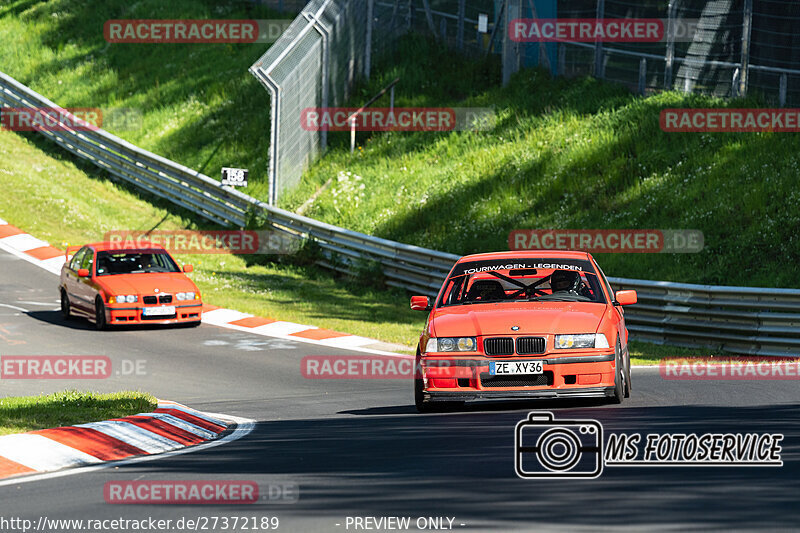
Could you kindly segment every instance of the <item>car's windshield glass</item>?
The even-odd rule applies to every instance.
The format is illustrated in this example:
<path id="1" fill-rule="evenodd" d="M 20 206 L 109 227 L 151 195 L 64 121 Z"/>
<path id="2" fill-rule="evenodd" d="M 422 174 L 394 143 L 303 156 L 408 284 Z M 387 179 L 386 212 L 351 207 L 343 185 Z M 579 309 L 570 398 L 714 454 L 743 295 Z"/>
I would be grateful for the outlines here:
<path id="1" fill-rule="evenodd" d="M 535 302 L 564 301 L 606 303 L 597 274 L 589 261 L 569 259 L 508 259 L 488 261 L 478 261 L 458 263 L 447 281 L 439 303 L 440 306 L 450 306 L 489 303 L 530 301 Z"/>
<path id="2" fill-rule="evenodd" d="M 179 267 L 167 253 L 155 251 L 138 251 L 134 252 L 98 252 L 96 276 L 155 272 L 180 272 Z"/>

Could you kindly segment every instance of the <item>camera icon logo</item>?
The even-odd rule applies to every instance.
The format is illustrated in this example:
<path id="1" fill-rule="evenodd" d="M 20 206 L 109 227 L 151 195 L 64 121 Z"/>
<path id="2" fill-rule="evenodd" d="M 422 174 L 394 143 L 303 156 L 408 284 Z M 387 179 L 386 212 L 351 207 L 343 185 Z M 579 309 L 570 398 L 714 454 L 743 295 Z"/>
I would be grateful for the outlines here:
<path id="1" fill-rule="evenodd" d="M 515 469 L 518 476 L 522 478 L 552 479 L 567 478 L 596 478 L 601 475 L 603 468 L 603 427 L 597 420 L 555 420 L 552 412 L 531 412 L 527 419 L 520 421 L 515 427 Z"/>

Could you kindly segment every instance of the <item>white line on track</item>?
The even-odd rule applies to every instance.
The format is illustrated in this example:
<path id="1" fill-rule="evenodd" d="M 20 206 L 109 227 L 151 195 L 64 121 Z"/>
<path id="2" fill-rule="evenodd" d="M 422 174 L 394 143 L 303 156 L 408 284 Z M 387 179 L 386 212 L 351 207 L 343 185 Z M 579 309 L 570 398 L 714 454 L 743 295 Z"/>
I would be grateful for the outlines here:
<path id="1" fill-rule="evenodd" d="M 12 305 L 0 303 L 0 307 L 5 307 L 9 308 L 23 312 L 28 312 L 28 310 L 24 308 Z M 51 305 L 53 304 L 49 304 L 47 305 Z"/>

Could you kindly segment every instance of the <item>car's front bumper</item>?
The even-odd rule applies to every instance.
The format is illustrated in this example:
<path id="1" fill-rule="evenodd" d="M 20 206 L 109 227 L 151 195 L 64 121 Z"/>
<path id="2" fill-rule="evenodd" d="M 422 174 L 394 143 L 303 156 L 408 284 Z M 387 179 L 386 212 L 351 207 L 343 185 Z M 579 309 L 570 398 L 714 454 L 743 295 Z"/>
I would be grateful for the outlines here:
<path id="1" fill-rule="evenodd" d="M 106 309 L 106 320 L 109 325 L 155 324 L 169 324 L 199 322 L 202 317 L 202 302 L 195 301 L 191 303 L 179 304 L 175 304 L 175 313 L 171 315 L 159 316 L 144 316 L 144 307 L 162 307 L 160 306 L 147 306 L 124 304 L 107 304 Z"/>
<path id="2" fill-rule="evenodd" d="M 602 352 L 577 353 L 567 356 L 549 354 L 537 357 L 523 356 L 496 357 L 474 356 L 446 356 L 434 355 L 421 357 L 421 364 L 424 387 L 423 391 L 429 399 L 446 401 L 475 399 L 556 398 L 601 398 L 613 395 L 616 370 L 615 355 L 613 349 Z M 542 361 L 543 373 L 539 375 L 491 376 L 489 366 L 491 361 Z"/>
<path id="3" fill-rule="evenodd" d="M 525 390 L 520 389 L 504 390 L 485 390 L 464 392 L 454 391 L 435 391 L 427 392 L 431 401 L 462 401 L 482 399 L 510 400 L 517 399 L 528 399 L 539 398 L 543 399 L 572 398 L 605 398 L 614 396 L 614 386 L 607 387 L 579 387 L 561 390 L 553 389 Z"/>

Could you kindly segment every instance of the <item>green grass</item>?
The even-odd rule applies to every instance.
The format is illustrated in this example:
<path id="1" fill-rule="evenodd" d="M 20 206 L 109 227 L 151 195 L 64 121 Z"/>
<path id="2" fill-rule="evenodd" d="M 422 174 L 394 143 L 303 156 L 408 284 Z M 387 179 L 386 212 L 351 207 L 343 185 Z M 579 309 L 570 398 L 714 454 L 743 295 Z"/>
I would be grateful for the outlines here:
<path id="1" fill-rule="evenodd" d="M 150 412 L 157 407 L 157 400 L 149 394 L 128 391 L 108 394 L 102 394 L 69 390 L 52 394 L 35 396 L 0 398 L 0 435 L 10 434 L 98 421 L 122 417 L 144 412 Z"/>
<path id="2" fill-rule="evenodd" d="M 404 39 L 393 55 L 379 59 L 372 82 L 356 88 L 351 104 L 361 104 L 398 75 L 397 106 L 495 106 L 500 121 L 490 132 L 359 134 L 362 150 L 349 155 L 347 133 L 330 134 L 331 151 L 282 202 L 294 209 L 331 178 L 334 182 L 305 212 L 309 216 L 375 235 L 456 253 L 506 249 L 508 231 L 519 228 L 629 228 L 701 229 L 706 235 L 706 250 L 694 255 L 604 255 L 597 257 L 608 275 L 678 281 L 800 287 L 795 270 L 784 266 L 798 255 L 797 141 L 789 134 L 664 134 L 658 128 L 658 111 L 664 107 L 724 105 L 718 100 L 670 93 L 642 99 L 619 87 L 589 79 L 553 80 L 540 71 L 522 71 L 507 88 L 499 89 L 500 71 L 496 58 L 468 62 L 420 37 Z M 63 106 L 131 107 L 143 112 L 143 129 L 115 132 L 127 140 L 215 177 L 223 165 L 250 168 L 250 195 L 265 197 L 269 134 L 268 96 L 246 69 L 268 45 L 185 45 L 107 44 L 102 37 L 103 22 L 116 18 L 276 18 L 275 14 L 250 2 L 175 1 L 107 2 L 0 0 L 0 68 Z M 186 212 L 137 194 L 38 137 L 0 132 L 0 182 L 9 184 L 0 199 L 0 216 L 58 246 L 99 240 L 107 230 L 205 228 Z M 360 280 L 336 279 L 307 263 L 211 255 L 178 257 L 197 266 L 194 278 L 209 303 L 412 346 L 424 323 L 424 314 L 411 312 L 404 292 L 366 285 Z"/>
<path id="3" fill-rule="evenodd" d="M 715 350 L 692 348 L 685 348 L 653 344 L 631 340 L 629 346 L 630 359 L 632 365 L 658 365 L 661 360 L 673 358 L 711 358 L 724 357 L 731 358 L 730 354 L 725 354 Z"/>
<path id="4" fill-rule="evenodd" d="M 672 107 L 754 107 L 759 101 L 731 101 L 671 92 L 641 98 L 621 87 L 591 79 L 553 79 L 542 70 L 523 70 L 507 88 L 499 88 L 499 70 L 493 62 L 469 63 L 421 38 L 405 40 L 396 54 L 379 62 L 378 76 L 360 92 L 369 95 L 398 75 L 397 106 L 494 106 L 499 120 L 494 130 L 485 132 L 360 134 L 361 149 L 350 155 L 345 133 L 331 134 L 333 150 L 308 173 L 301 186 L 283 199 L 284 206 L 294 210 L 331 177 L 334 184 L 318 196 L 305 215 L 364 233 L 459 254 L 508 249 L 508 233 L 515 229 L 584 228 L 698 229 L 705 234 L 705 250 L 695 254 L 598 254 L 596 258 L 609 276 L 701 283 L 800 288 L 798 269 L 786 267 L 800 258 L 800 190 L 797 186 L 800 169 L 800 142 L 796 135 L 781 133 L 728 133 L 706 134 L 665 133 L 659 129 L 659 111 Z"/>
<path id="5" fill-rule="evenodd" d="M 110 19 L 264 19 L 293 18 L 246 0 L 219 2 L 211 0 L 144 0 L 136 2 L 121 0 L 86 1 L 82 0 L 0 0 L 0 70 L 64 107 L 100 107 L 108 117 L 108 111 L 115 108 L 129 108 L 142 113 L 142 127 L 138 129 L 108 130 L 137 145 L 217 178 L 223 166 L 241 166 L 250 169 L 252 178 L 266 175 L 269 140 L 269 94 L 246 69 L 269 48 L 269 44 L 109 44 L 103 36 L 104 23 Z M 251 179 L 250 193 L 258 194 L 265 181 Z"/>

